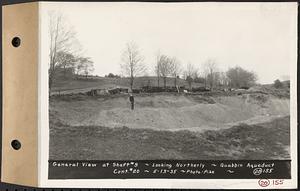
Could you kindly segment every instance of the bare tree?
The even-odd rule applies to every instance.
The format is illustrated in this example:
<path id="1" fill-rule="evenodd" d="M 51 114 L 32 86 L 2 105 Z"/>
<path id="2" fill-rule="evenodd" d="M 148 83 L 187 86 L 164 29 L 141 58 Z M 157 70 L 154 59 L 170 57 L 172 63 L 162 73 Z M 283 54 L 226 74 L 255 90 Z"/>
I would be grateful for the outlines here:
<path id="1" fill-rule="evenodd" d="M 220 82 L 221 86 L 226 87 L 228 87 L 228 79 L 225 72 L 220 72 Z"/>
<path id="2" fill-rule="evenodd" d="M 235 88 L 239 88 L 246 87 L 248 88 L 256 82 L 257 78 L 256 74 L 253 72 L 248 71 L 242 68 L 237 66 L 238 67 L 228 69 L 228 70 L 226 73 L 226 74 L 228 78 L 230 87 Z"/>
<path id="3" fill-rule="evenodd" d="M 75 63 L 74 67 L 75 71 L 76 78 L 78 78 L 78 76 L 82 73 L 84 65 L 83 66 L 83 62 L 82 57 L 77 57 Z"/>
<path id="4" fill-rule="evenodd" d="M 174 57 L 170 59 L 171 72 L 174 78 L 174 84 L 176 88 L 177 86 L 177 78 L 181 72 L 182 69 L 179 61 L 176 57 Z"/>
<path id="5" fill-rule="evenodd" d="M 217 75 L 216 77 L 215 75 L 217 71 L 217 65 L 215 61 L 216 60 L 210 59 L 206 61 L 203 66 L 204 66 L 203 69 L 205 76 L 206 81 L 205 84 L 206 87 L 207 83 L 208 83 L 211 89 L 212 89 L 215 84 L 216 79 Z"/>
<path id="6" fill-rule="evenodd" d="M 172 68 L 171 64 L 170 60 L 171 61 L 168 57 L 169 56 L 163 55 L 162 56 L 161 54 L 160 59 L 158 66 L 160 75 L 163 77 L 164 83 L 164 88 L 166 88 L 166 83 L 167 77 L 171 75 L 172 73 Z"/>
<path id="7" fill-rule="evenodd" d="M 76 59 L 73 54 L 61 51 L 59 51 L 56 56 L 57 58 L 58 66 L 62 68 L 63 68 L 64 76 L 65 79 L 66 77 L 67 68 L 74 68 L 74 67 L 76 60 Z"/>
<path id="8" fill-rule="evenodd" d="M 157 85 L 159 88 L 160 76 L 160 70 L 159 66 L 161 61 L 161 55 L 159 50 L 156 55 L 156 64 L 154 69 L 155 71 L 155 73 L 157 77 Z"/>
<path id="9" fill-rule="evenodd" d="M 75 50 L 75 49 L 79 49 L 81 48 L 79 43 L 78 42 L 75 37 L 75 33 L 72 27 L 68 26 L 65 21 L 64 17 L 60 14 L 56 12 L 51 12 L 49 15 L 49 25 L 50 47 L 50 51 L 49 58 L 50 56 L 49 69 L 49 89 L 51 89 L 59 63 L 59 55 L 58 57 L 59 52 L 69 53 L 75 55 L 73 54 Z"/>
<path id="10" fill-rule="evenodd" d="M 143 62 L 144 61 L 144 57 L 142 56 L 138 47 L 135 43 L 131 42 L 126 44 L 126 48 L 123 53 L 122 55 L 122 59 L 121 68 L 124 74 L 129 76 L 130 78 L 130 88 L 133 89 L 134 79 L 136 76 L 140 75 L 145 74 L 146 70 L 146 68 Z"/>
<path id="11" fill-rule="evenodd" d="M 197 68 L 196 68 L 190 63 L 188 63 L 187 67 L 184 73 L 185 79 L 188 83 L 190 91 L 191 89 L 192 91 L 192 83 L 194 80 L 195 79 L 198 77 L 198 72 Z"/>
<path id="12" fill-rule="evenodd" d="M 87 80 L 89 74 L 90 74 L 94 71 L 93 60 L 92 62 L 91 58 L 87 57 L 80 57 L 78 58 L 77 59 L 76 71 L 77 70 L 76 72 L 78 76 L 79 75 L 81 74 L 85 76 Z"/>

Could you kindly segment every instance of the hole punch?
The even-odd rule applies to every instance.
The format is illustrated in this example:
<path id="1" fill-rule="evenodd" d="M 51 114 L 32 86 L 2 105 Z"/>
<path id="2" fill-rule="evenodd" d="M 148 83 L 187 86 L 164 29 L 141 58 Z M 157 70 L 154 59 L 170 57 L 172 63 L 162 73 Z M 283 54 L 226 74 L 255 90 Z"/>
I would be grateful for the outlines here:
<path id="1" fill-rule="evenodd" d="M 18 140 L 14 140 L 11 142 L 11 146 L 16 150 L 19 150 L 21 148 L 21 144 Z"/>
<path id="2" fill-rule="evenodd" d="M 18 37 L 14 37 L 12 40 L 12 45 L 15 47 L 19 47 L 21 44 L 21 39 Z"/>

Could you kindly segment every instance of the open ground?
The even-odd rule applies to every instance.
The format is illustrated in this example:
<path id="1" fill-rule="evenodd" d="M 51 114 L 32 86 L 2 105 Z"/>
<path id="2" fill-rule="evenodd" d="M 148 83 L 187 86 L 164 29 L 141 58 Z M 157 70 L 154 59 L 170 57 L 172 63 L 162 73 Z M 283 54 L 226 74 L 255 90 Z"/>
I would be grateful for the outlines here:
<path id="1" fill-rule="evenodd" d="M 50 159 L 55 160 L 85 159 L 90 160 L 121 160 L 164 159 L 195 159 L 199 160 L 214 159 L 289 159 L 289 152 L 290 136 L 289 132 L 290 126 L 289 118 L 290 104 L 288 96 L 284 96 L 266 91 L 258 91 L 246 90 L 238 93 L 213 92 L 193 94 L 177 93 L 143 93 L 135 95 L 135 110 L 131 110 L 127 94 L 89 96 L 85 94 L 76 94 L 53 96 L 49 97 L 50 137 Z"/>

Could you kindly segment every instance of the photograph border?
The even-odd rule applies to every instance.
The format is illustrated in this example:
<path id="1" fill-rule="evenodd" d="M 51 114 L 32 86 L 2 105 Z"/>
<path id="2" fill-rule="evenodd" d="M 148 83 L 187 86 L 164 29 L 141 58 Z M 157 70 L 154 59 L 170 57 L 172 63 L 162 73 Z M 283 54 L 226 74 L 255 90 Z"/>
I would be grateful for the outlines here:
<path id="1" fill-rule="evenodd" d="M 211 189 L 216 187 L 215 183 L 216 179 L 191 180 L 173 179 L 167 180 L 157 179 L 142 179 L 144 180 L 137 179 L 133 179 L 95 180 L 97 181 L 76 179 L 75 183 L 73 179 L 66 180 L 51 180 L 45 181 L 45 177 L 47 177 L 48 173 L 45 173 L 42 169 L 48 168 L 48 161 L 46 166 L 43 162 L 49 159 L 42 155 L 38 155 L 40 156 L 40 166 L 39 170 L 40 178 L 40 185 L 45 186 L 58 187 L 56 186 L 70 187 L 74 186 L 87 188 L 86 183 L 89 183 L 94 189 L 100 186 L 106 188 L 177 188 L 181 189 L 186 188 L 192 189 L 201 188 Z M 48 88 L 45 87 L 41 84 L 48 84 L 47 79 L 48 75 L 45 64 L 43 67 L 40 63 L 39 79 L 40 85 L 39 93 L 41 100 L 39 100 L 40 107 L 39 113 L 42 117 L 38 119 L 42 119 L 39 122 L 40 127 L 44 125 L 44 120 L 49 121 L 48 116 L 48 107 L 45 107 L 45 98 L 49 99 L 48 96 L 44 95 L 43 96 L 44 92 L 48 92 Z M 291 95 L 290 93 L 291 101 L 290 105 L 291 113 L 291 126 L 297 126 L 297 107 L 296 109 L 297 101 L 297 74 L 294 72 L 297 71 L 297 66 L 291 66 Z M 297 129 L 292 129 L 292 127 L 290 132 L 292 140 L 291 151 L 292 164 L 291 168 L 292 172 L 291 173 L 293 178 L 289 181 L 287 180 L 286 186 L 280 187 L 281 188 L 294 188 L 297 183 L 295 177 L 297 177 L 297 161 L 293 159 L 297 159 L 297 154 L 294 149 L 297 149 Z M 257 180 L 237 180 L 241 183 L 237 185 L 236 179 L 225 180 L 223 185 L 217 188 L 227 188 L 231 189 L 244 188 L 256 188 L 261 189 L 257 183 Z M 42 133 L 45 128 L 39 128 L 42 130 L 39 138 L 43 137 L 43 141 L 40 140 L 40 147 L 39 151 L 41 152 L 43 148 L 50 148 L 44 143 L 45 141 L 49 142 L 49 135 L 45 140 L 46 134 Z M 202 186 L 205 181 L 206 186 Z M 47 115 L 45 116 L 45 111 L 47 111 Z M 156 184 L 158 180 L 160 185 Z M 40 40 L 44 37 L 40 36 Z M 220 182 L 219 178 L 216 180 Z M 41 34 L 43 32 L 40 30 Z"/>

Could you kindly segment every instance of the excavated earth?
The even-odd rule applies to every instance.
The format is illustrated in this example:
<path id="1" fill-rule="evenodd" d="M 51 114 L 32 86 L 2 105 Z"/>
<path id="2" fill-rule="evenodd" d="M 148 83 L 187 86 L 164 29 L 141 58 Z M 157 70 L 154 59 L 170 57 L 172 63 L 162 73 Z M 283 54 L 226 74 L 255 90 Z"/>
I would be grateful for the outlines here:
<path id="1" fill-rule="evenodd" d="M 289 158 L 289 127 L 290 100 L 286 98 L 280 98 L 275 96 L 258 93 L 247 93 L 239 95 L 229 96 L 224 95 L 212 96 L 164 93 L 158 94 L 140 94 L 135 96 L 135 109 L 131 110 L 128 95 L 120 95 L 91 97 L 84 95 L 56 96 L 50 97 L 49 107 L 50 129 L 50 159 L 85 159 L 104 160 L 155 159 L 240 159 L 261 159 L 284 159 Z"/>

